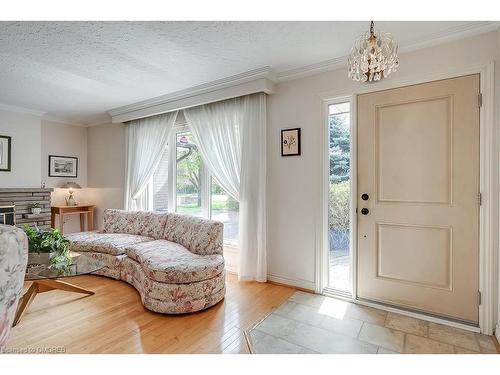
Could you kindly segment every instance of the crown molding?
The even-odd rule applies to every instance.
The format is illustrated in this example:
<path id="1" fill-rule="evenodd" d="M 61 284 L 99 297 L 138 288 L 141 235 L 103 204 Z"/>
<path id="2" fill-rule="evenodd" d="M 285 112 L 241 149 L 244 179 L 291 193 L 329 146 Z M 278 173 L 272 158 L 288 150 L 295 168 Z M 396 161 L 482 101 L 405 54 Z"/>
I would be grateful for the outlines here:
<path id="1" fill-rule="evenodd" d="M 112 123 L 112 120 L 111 115 L 110 117 L 108 113 L 106 113 L 108 116 L 109 117 L 105 120 L 100 120 L 88 123 L 87 126 L 87 127 L 91 127 L 103 125 L 107 125 Z"/>
<path id="2" fill-rule="evenodd" d="M 403 52 L 409 52 L 438 45 L 457 40 L 498 30 L 500 25 L 500 22 L 496 21 L 485 21 L 483 22 L 476 22 L 449 28 L 441 32 L 437 32 L 426 37 L 425 40 L 414 40 L 400 50 Z"/>
<path id="3" fill-rule="evenodd" d="M 203 104 L 258 92 L 273 93 L 276 77 L 273 71 L 270 67 L 263 67 L 257 69 L 242 73 L 190 88 L 125 106 L 113 109 L 108 112 L 112 119 L 112 123 L 123 122 L 190 107 Z"/>
<path id="4" fill-rule="evenodd" d="M 278 83 L 279 82 L 286 81 L 302 78 L 324 72 L 334 70 L 346 66 L 347 56 L 340 57 L 312 64 L 296 68 L 276 73 Z"/>
<path id="5" fill-rule="evenodd" d="M 500 22 L 496 21 L 484 21 L 471 23 L 451 28 L 429 35 L 423 40 L 414 40 L 405 46 L 400 48 L 400 52 L 405 53 L 442 44 L 456 40 L 497 30 L 499 30 Z M 276 73 L 277 81 L 279 82 L 297 79 L 309 76 L 328 71 L 339 69 L 347 66 L 347 55 L 340 57 L 301 67 L 296 68 Z"/>
<path id="6" fill-rule="evenodd" d="M 62 124 L 74 126 L 87 127 L 88 125 L 84 123 L 72 120 L 57 116 L 55 116 L 49 113 L 46 113 L 41 116 L 42 120 L 54 122 Z"/>
<path id="7" fill-rule="evenodd" d="M 11 105 L 3 103 L 0 103 L 0 110 L 8 111 L 12 112 L 28 114 L 40 117 L 44 115 L 46 112 L 38 110 L 23 107 Z"/>
<path id="8" fill-rule="evenodd" d="M 108 112 L 114 123 L 117 116 L 123 117 L 126 114 L 178 101 L 223 89 L 262 79 L 268 79 L 273 82 L 277 80 L 273 70 L 269 67 L 263 67 L 224 78 L 189 88 L 128 105 L 109 110 Z"/>

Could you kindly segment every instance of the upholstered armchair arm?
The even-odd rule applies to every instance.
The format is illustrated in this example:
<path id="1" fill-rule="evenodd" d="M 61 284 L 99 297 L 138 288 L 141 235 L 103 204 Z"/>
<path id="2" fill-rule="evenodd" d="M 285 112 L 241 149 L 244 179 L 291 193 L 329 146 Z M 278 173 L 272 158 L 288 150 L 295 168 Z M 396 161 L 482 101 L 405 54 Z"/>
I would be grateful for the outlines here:
<path id="1" fill-rule="evenodd" d="M 28 255 L 28 240 L 23 230 L 12 226 L 4 225 L 0 225 L 0 351 L 4 348 L 14 320 L 17 307 L 23 287 Z"/>

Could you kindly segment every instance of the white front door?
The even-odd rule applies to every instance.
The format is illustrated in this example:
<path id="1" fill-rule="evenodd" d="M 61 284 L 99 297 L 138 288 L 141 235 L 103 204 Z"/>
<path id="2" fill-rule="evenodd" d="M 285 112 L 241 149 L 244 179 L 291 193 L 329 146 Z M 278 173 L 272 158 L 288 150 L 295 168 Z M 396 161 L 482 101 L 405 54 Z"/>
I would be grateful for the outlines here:
<path id="1" fill-rule="evenodd" d="M 479 74 L 371 93 L 358 96 L 358 216 L 358 297 L 474 323 L 478 323 L 479 178 Z"/>

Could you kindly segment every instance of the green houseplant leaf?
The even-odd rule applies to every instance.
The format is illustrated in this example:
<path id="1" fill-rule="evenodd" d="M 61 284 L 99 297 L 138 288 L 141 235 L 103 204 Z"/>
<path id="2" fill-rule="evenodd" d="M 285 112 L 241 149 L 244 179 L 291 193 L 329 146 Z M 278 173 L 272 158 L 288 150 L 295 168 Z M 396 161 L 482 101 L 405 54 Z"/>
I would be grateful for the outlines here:
<path id="1" fill-rule="evenodd" d="M 51 263 L 55 265 L 69 265 L 70 261 L 69 252 L 69 240 L 63 237 L 59 230 L 55 229 L 45 230 L 40 229 L 37 227 L 33 228 L 26 225 L 23 228 L 28 238 L 29 248 L 29 252 L 34 253 L 52 253 Z"/>

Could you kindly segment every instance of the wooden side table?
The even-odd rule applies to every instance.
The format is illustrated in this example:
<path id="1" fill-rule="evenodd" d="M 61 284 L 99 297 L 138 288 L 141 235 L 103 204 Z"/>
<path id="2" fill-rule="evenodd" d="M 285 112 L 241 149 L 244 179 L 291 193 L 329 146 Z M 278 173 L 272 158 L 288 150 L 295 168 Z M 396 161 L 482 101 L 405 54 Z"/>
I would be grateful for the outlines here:
<path id="1" fill-rule="evenodd" d="M 55 221 L 56 215 L 59 215 L 59 229 L 62 235 L 63 234 L 64 216 L 67 215 L 71 215 L 80 214 L 80 230 L 84 232 L 85 222 L 85 215 L 87 219 L 87 230 L 93 230 L 93 223 L 94 211 L 95 205 L 82 204 L 75 206 L 68 206 L 64 205 L 58 206 L 51 206 L 51 224 L 52 228 L 55 228 Z"/>

